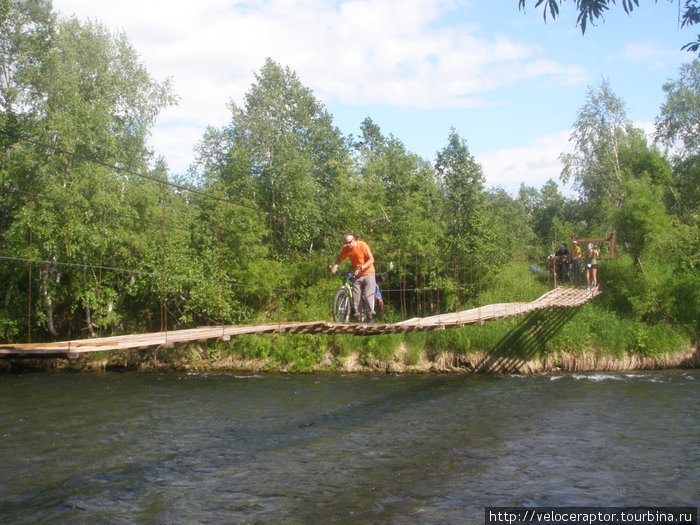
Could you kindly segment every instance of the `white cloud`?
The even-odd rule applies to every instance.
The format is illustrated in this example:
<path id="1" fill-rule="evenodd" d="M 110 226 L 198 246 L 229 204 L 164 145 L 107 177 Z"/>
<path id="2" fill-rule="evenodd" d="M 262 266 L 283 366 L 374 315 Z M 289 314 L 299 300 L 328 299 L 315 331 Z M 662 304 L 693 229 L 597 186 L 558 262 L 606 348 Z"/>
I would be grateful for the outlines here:
<path id="1" fill-rule="evenodd" d="M 550 82 L 560 86 L 580 82 L 586 73 L 581 67 L 562 64 L 550 59 L 541 59 L 535 48 L 507 36 L 477 37 L 474 23 L 453 24 L 444 18 L 456 4 L 447 0 L 353 0 L 329 2 L 325 0 L 264 0 L 260 1 L 202 0 L 195 2 L 173 2 L 169 0 L 122 0 L 118 2 L 87 0 L 53 0 L 54 9 L 63 15 L 98 20 L 113 31 L 124 31 L 152 75 L 159 80 L 172 76 L 174 88 L 180 99 L 179 105 L 161 113 L 151 142 L 175 172 L 183 172 L 191 161 L 191 149 L 207 125 L 222 126 L 231 118 L 226 105 L 230 99 L 240 104 L 267 56 L 297 72 L 303 83 L 313 89 L 316 96 L 327 104 L 384 104 L 406 108 L 464 108 L 484 105 L 482 98 L 490 89 L 517 86 L 524 82 Z"/>
<path id="2" fill-rule="evenodd" d="M 503 149 L 490 154 L 482 155 L 475 155 L 476 160 L 483 166 L 487 187 L 501 187 L 511 194 L 516 196 L 521 184 L 537 188 L 541 188 L 548 180 L 553 179 L 559 186 L 560 192 L 567 196 L 574 196 L 571 180 L 566 186 L 559 180 L 564 165 L 559 159 L 562 154 L 573 153 L 573 143 L 569 141 L 571 130 L 566 130 L 535 138 L 530 144 L 522 147 Z M 656 126 L 651 122 L 633 122 L 634 126 L 643 130 L 647 136 L 648 144 L 652 144 Z"/>
<path id="3" fill-rule="evenodd" d="M 656 133 L 656 128 L 655 123 L 651 122 L 634 122 L 633 125 L 638 128 L 644 131 L 644 132 L 650 145 L 653 142 L 655 133 Z"/>
<path id="4" fill-rule="evenodd" d="M 504 149 L 491 154 L 483 155 L 475 155 L 476 160 L 482 165 L 487 185 L 501 187 L 510 193 L 515 195 L 522 184 L 539 188 L 550 179 L 554 180 L 560 187 L 560 191 L 566 194 L 571 191 L 569 187 L 563 187 L 559 179 L 563 166 L 559 158 L 562 153 L 569 153 L 573 151 L 572 145 L 569 141 L 569 130 L 551 134 L 534 139 L 530 145 L 523 147 Z"/>
<path id="5" fill-rule="evenodd" d="M 203 130 L 197 126 L 172 124 L 165 127 L 156 127 L 150 137 L 149 144 L 158 157 L 163 157 L 174 172 L 178 174 L 184 174 L 189 166 L 194 160 L 194 147 L 201 140 L 202 136 Z"/>
<path id="6" fill-rule="evenodd" d="M 679 63 L 688 57 L 688 53 L 677 49 L 669 50 L 668 47 L 652 41 L 638 42 L 626 42 L 621 51 L 610 56 L 606 61 L 610 63 L 621 63 L 625 64 L 636 63 L 646 64 L 652 69 L 660 70 L 666 68 L 669 63 Z"/>
<path id="7" fill-rule="evenodd" d="M 434 26 L 447 11 L 450 3 L 432 0 L 352 0 L 344 2 L 270 0 L 266 2 L 234 3 L 212 0 L 174 4 L 164 0 L 105 2 L 90 0 L 54 0 L 54 7 L 67 16 L 73 13 L 98 19 L 114 30 L 124 29 L 152 73 L 158 77 L 172 76 L 183 100 L 183 111 L 188 111 L 191 99 L 215 99 L 221 108 L 220 91 L 228 93 L 229 97 L 240 98 L 252 82 L 252 74 L 269 57 L 291 67 L 324 99 L 335 98 L 342 103 L 389 103 L 400 106 L 423 107 L 463 107 L 469 95 L 494 87 L 543 76 L 579 74 L 577 70 L 548 61 L 534 59 L 531 47 L 501 35 L 491 40 L 476 38 L 466 25 Z M 205 112 L 190 110 L 201 118 L 214 110 L 210 108 Z"/>

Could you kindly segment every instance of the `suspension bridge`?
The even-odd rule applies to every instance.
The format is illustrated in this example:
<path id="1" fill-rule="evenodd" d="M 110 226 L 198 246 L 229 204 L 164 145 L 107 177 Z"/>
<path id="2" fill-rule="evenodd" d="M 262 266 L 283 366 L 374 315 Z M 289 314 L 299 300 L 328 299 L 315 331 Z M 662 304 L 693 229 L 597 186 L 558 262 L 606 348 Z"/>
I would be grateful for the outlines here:
<path id="1" fill-rule="evenodd" d="M 557 287 L 533 301 L 491 304 L 463 311 L 413 318 L 394 323 L 358 324 L 289 321 L 252 325 L 228 325 L 225 306 L 232 304 L 261 312 L 282 312 L 280 297 L 289 304 L 331 292 L 320 288 L 322 277 L 316 274 L 339 249 L 328 241 L 340 234 L 323 226 L 249 206 L 237 200 L 207 193 L 206 188 L 190 187 L 105 163 L 20 136 L 10 136 L 15 142 L 22 142 L 59 160 L 63 171 L 42 182 L 42 194 L 23 179 L 2 181 L 0 193 L 4 206 L 0 221 L 13 226 L 0 234 L 0 261 L 4 267 L 3 306 L 12 306 L 11 323 L 27 329 L 27 342 L 0 343 L 0 358 L 76 358 L 85 353 L 172 347 L 176 344 L 230 339 L 238 335 L 275 333 L 375 335 L 456 328 L 545 309 L 580 306 L 599 292 L 575 287 Z M 447 293 L 457 295 L 457 304 L 480 294 L 483 286 L 494 284 L 483 279 L 492 262 L 460 257 L 446 259 L 440 254 L 405 249 L 385 244 L 382 251 L 396 260 L 397 287 L 388 291 L 398 293 L 397 310 L 404 319 L 410 312 L 441 312 L 442 282 L 450 282 Z M 118 311 L 129 309 L 153 323 L 160 302 L 160 331 L 103 337 L 100 330 L 117 326 Z M 294 252 L 294 246 L 284 246 L 286 228 L 291 225 L 316 232 L 316 251 Z M 246 269 L 234 265 L 254 252 L 266 263 L 265 271 L 249 272 L 252 283 L 231 277 Z M 58 334 L 57 324 L 68 333 L 66 341 L 32 342 L 32 330 L 41 323 L 48 334 Z M 70 171 L 72 163 L 100 166 L 100 174 Z M 95 188 L 117 188 L 119 201 L 91 192 Z M 210 326 L 168 330 L 181 322 L 191 324 L 196 318 Z M 75 324 L 91 338 L 73 337 Z M 123 297 L 131 298 L 131 305 L 118 304 Z M 201 224 L 189 216 L 201 218 Z M 26 323 L 20 318 L 26 311 Z"/>
<path id="2" fill-rule="evenodd" d="M 487 321 L 516 316 L 543 309 L 574 307 L 580 306 L 601 292 L 591 289 L 557 287 L 531 302 L 498 303 L 457 312 L 407 320 L 390 324 L 333 323 L 324 321 L 304 322 L 284 322 L 255 325 L 226 325 L 201 327 L 189 329 L 45 343 L 0 343 L 0 358 L 53 358 L 60 357 L 74 359 L 85 353 L 96 352 L 171 347 L 178 343 L 187 343 L 217 340 L 225 341 L 235 336 L 253 334 L 285 333 L 290 334 L 349 334 L 365 336 L 435 330 L 482 324 Z"/>

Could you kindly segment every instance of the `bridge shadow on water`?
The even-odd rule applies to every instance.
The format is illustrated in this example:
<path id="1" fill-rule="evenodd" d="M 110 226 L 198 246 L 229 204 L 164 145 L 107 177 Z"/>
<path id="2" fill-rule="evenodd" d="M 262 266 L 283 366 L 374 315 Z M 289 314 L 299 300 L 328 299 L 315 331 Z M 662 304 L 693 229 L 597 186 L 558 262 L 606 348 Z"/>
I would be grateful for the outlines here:
<path id="1" fill-rule="evenodd" d="M 474 366 L 477 371 L 500 373 L 506 372 L 517 373 L 531 360 L 544 356 L 548 350 L 548 343 L 579 311 L 579 307 L 560 307 L 537 310 L 528 314 L 494 346 L 491 352 Z"/>

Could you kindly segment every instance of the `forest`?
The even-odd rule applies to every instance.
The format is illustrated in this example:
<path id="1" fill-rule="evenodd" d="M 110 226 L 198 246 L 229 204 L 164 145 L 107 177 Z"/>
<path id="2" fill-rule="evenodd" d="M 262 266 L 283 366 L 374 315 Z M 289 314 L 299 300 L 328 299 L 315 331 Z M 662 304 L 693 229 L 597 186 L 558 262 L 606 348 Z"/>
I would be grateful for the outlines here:
<path id="1" fill-rule="evenodd" d="M 468 138 L 446 129 L 446 142 L 434 159 L 424 159 L 406 149 L 399 137 L 385 134 L 369 116 L 362 121 L 360 136 L 343 136 L 327 110 L 293 70 L 269 57 L 261 67 L 241 103 L 230 102 L 228 125 L 209 128 L 201 138 L 188 174 L 174 174 L 146 141 L 160 111 L 178 101 L 170 82 L 153 79 L 124 34 L 113 34 L 100 24 L 57 17 L 49 1 L 2 1 L 0 83 L 0 341 L 24 342 L 91 337 L 210 325 L 329 319 L 333 294 L 343 282 L 328 272 L 348 231 L 371 244 L 379 272 L 386 272 L 384 322 L 468 308 L 489 302 L 532 300 L 549 286 L 530 266 L 543 266 L 553 247 L 572 238 L 616 236 L 614 259 L 602 242 L 599 275 L 603 292 L 576 320 L 576 335 L 552 340 L 551 346 L 607 346 L 611 352 L 663 352 L 696 345 L 700 328 L 700 119 L 700 59 L 689 60 L 663 88 L 666 98 L 656 117 L 656 135 L 648 137 L 627 118 L 625 102 L 604 79 L 589 88 L 570 130 L 574 153 L 563 155 L 561 182 L 574 184 L 576 197 L 564 196 L 553 179 L 539 188 L 522 184 L 517 195 L 486 186 L 483 171 L 468 149 Z M 477 336 L 443 335 L 419 340 L 437 347 L 475 347 Z M 255 355 L 274 355 L 273 343 L 248 340 L 231 344 L 256 346 Z M 322 338 L 308 359 L 313 362 L 329 346 L 347 343 Z"/>

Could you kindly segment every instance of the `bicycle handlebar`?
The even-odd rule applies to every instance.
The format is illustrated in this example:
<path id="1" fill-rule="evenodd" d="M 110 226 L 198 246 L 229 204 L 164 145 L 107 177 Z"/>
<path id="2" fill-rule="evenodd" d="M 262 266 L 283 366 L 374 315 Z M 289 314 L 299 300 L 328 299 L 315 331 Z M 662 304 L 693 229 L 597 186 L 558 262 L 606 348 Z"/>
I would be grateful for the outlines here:
<path id="1" fill-rule="evenodd" d="M 352 282 L 356 279 L 355 273 L 351 270 L 346 272 L 338 272 L 335 274 L 342 278 L 346 278 Z M 375 280 L 377 284 L 379 284 L 387 279 L 387 273 L 375 273 Z M 330 265 L 328 267 L 329 271 L 334 266 Z"/>

